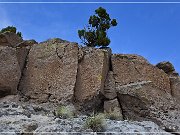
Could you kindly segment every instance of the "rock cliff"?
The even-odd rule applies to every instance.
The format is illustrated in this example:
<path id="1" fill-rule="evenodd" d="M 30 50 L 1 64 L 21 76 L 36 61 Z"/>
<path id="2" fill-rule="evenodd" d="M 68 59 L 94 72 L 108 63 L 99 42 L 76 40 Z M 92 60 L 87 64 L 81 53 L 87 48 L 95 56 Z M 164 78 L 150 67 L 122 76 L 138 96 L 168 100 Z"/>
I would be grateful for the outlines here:
<path id="1" fill-rule="evenodd" d="M 7 96 L 12 95 L 16 95 L 16 101 L 12 101 L 19 104 L 34 104 L 39 105 L 46 104 L 50 104 L 50 106 L 67 105 L 73 105 L 79 114 L 91 114 L 95 112 L 103 112 L 111 114 L 116 114 L 119 120 L 152 121 L 168 132 L 180 132 L 180 77 L 170 62 L 161 62 L 156 65 L 152 65 L 144 58 L 142 56 L 130 54 L 112 54 L 110 48 L 103 48 L 99 49 L 90 47 L 80 47 L 77 43 L 73 43 L 59 39 L 51 39 L 41 43 L 31 40 L 24 41 L 16 35 L 7 32 L 0 35 L 0 97 L 3 104 L 5 99 L 6 103 L 11 101 L 11 99 L 8 100 Z M 0 116 L 0 121 L 5 119 Z"/>

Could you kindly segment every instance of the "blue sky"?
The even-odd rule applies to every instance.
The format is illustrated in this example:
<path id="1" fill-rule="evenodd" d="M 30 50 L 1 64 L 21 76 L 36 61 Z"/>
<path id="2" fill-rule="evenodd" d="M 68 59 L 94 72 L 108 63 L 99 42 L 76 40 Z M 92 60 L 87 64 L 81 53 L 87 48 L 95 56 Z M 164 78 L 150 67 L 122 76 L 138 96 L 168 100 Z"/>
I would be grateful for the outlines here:
<path id="1" fill-rule="evenodd" d="M 172 62 L 178 72 L 180 73 L 180 4 L 4 4 L 0 3 L 0 28 L 2 28 L 11 25 L 17 26 L 18 30 L 22 32 L 25 39 L 35 39 L 39 42 L 46 40 L 50 38 L 57 37 L 67 40 L 80 43 L 81 42 L 77 34 L 77 30 L 83 28 L 87 23 L 90 15 L 94 14 L 94 10 L 100 6 L 105 7 L 112 18 L 116 18 L 118 22 L 118 26 L 111 28 L 108 32 L 111 42 L 110 46 L 114 53 L 124 53 L 137 54 L 141 55 L 147 59 L 153 64 L 163 61 L 168 61 Z M 0 0 L 0 2 L 7 1 L 9 0 Z"/>

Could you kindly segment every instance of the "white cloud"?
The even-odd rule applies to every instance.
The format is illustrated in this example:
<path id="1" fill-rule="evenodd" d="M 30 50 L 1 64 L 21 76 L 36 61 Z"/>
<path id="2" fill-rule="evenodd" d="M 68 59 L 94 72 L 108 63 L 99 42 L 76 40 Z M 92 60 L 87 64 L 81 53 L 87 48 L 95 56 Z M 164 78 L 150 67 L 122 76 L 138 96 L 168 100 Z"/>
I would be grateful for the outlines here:
<path id="1" fill-rule="evenodd" d="M 6 27 L 10 25 L 12 25 L 12 23 L 10 19 L 7 14 L 6 10 L 0 5 L 0 28 L 2 28 Z"/>

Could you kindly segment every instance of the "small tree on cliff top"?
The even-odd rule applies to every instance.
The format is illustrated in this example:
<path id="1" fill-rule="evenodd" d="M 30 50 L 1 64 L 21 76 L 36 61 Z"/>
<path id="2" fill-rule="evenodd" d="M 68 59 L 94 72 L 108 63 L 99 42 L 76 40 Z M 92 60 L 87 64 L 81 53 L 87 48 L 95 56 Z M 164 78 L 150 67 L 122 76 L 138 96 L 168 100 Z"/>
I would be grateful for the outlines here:
<path id="1" fill-rule="evenodd" d="M 78 33 L 79 37 L 82 41 L 82 43 L 88 46 L 93 47 L 99 46 L 100 47 L 105 47 L 109 45 L 110 44 L 110 40 L 107 35 L 107 30 L 112 26 L 116 26 L 117 24 L 117 23 L 116 19 L 111 19 L 109 15 L 104 8 L 100 7 L 99 8 L 95 10 L 95 15 L 90 16 L 89 20 L 89 24 L 88 24 L 87 28 L 81 29 L 83 30 L 78 30 Z"/>
<path id="2" fill-rule="evenodd" d="M 22 33 L 21 32 L 17 32 L 17 31 L 16 27 L 12 26 L 8 26 L 8 27 L 1 29 L 0 33 L 9 32 L 15 33 L 16 34 L 20 37 L 22 38 Z"/>

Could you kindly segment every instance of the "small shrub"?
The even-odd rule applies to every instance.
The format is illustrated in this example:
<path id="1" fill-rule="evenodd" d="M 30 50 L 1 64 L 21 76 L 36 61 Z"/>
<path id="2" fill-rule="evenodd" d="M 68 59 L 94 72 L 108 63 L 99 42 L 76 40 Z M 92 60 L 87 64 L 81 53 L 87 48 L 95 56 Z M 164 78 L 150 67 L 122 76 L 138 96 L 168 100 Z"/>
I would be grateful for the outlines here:
<path id="1" fill-rule="evenodd" d="M 85 129 L 86 128 L 92 129 L 94 132 L 102 132 L 104 130 L 105 126 L 105 118 L 104 114 L 100 114 L 96 115 L 92 117 L 87 118 L 85 125 Z"/>
<path id="2" fill-rule="evenodd" d="M 22 33 L 21 32 L 17 32 L 17 31 L 16 27 L 12 26 L 8 26 L 8 27 L 1 29 L 0 32 L 1 33 L 7 32 L 11 32 L 16 34 L 20 37 L 22 38 Z"/>
<path id="3" fill-rule="evenodd" d="M 56 116 L 64 119 L 69 118 L 70 118 L 74 117 L 74 113 L 72 109 L 70 107 L 66 106 L 62 106 L 64 105 L 61 106 L 57 108 Z"/>

